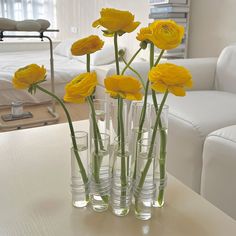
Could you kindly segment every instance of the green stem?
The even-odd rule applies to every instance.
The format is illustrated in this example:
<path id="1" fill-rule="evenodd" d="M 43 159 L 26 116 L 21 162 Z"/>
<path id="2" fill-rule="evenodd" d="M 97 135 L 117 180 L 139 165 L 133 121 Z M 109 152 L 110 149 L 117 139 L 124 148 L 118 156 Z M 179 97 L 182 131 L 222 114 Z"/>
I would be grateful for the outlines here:
<path id="1" fill-rule="evenodd" d="M 134 170 L 133 177 L 134 181 L 136 179 L 137 165 L 137 153 L 139 140 L 141 139 L 143 127 L 145 119 L 146 114 L 147 100 L 148 91 L 149 85 L 149 80 L 147 80 L 145 88 L 145 91 L 144 102 L 141 113 L 139 121 L 139 127 L 138 131 L 137 138 L 135 146 L 135 159 Z"/>
<path id="2" fill-rule="evenodd" d="M 103 144 L 102 142 L 100 133 L 99 128 L 97 124 L 97 122 L 95 122 L 96 130 L 97 133 L 100 146 L 101 149 L 103 149 Z M 86 54 L 86 64 L 87 72 L 90 72 L 90 54 Z M 93 104 L 93 97 L 91 94 L 90 99 L 91 103 L 92 101 L 92 106 Z M 96 118 L 96 114 L 95 112 L 95 116 Z"/>
<path id="3" fill-rule="evenodd" d="M 115 54 L 116 70 L 116 74 L 118 75 L 120 74 L 119 63 L 118 47 L 118 35 L 116 32 L 114 35 L 114 44 Z M 118 144 L 119 146 L 121 142 L 120 141 L 120 129 L 119 114 L 120 113 L 118 112 L 117 116 L 118 125 L 116 126 L 118 126 L 117 129 Z M 120 101 L 118 98 L 118 110 L 119 111 L 120 103 Z"/>
<path id="4" fill-rule="evenodd" d="M 154 44 L 152 43 L 150 43 L 150 56 L 149 54 L 150 58 L 150 69 L 153 67 L 154 63 Z"/>
<path id="5" fill-rule="evenodd" d="M 153 104 L 155 108 L 155 109 L 157 113 L 158 107 L 158 102 L 157 104 L 156 94 L 154 90 L 152 88 L 152 94 Z M 157 59 L 155 63 L 155 66 L 159 63 L 163 54 L 165 50 L 162 50 Z M 152 56 L 154 62 L 154 47 L 152 50 Z M 153 66 L 150 68 L 151 69 Z"/>
<path id="6" fill-rule="evenodd" d="M 88 178 L 82 162 L 78 152 L 78 148 L 76 143 L 76 139 L 74 130 L 71 118 L 67 109 L 64 104 L 62 100 L 52 93 L 50 92 L 38 85 L 36 85 L 37 88 L 43 92 L 56 99 L 62 107 L 66 115 L 68 122 L 71 134 L 72 141 L 74 153 L 78 164 L 79 166 L 82 178 L 84 184 L 87 184 L 88 180 Z M 89 198 L 87 194 L 86 196 L 87 200 Z"/>
<path id="7" fill-rule="evenodd" d="M 91 114 L 93 126 L 94 140 L 95 153 L 99 154 L 97 153 L 99 152 L 98 143 L 97 131 L 96 124 L 96 115 L 92 99 L 90 98 L 92 97 L 87 97 L 91 110 Z"/>
<path id="8" fill-rule="evenodd" d="M 118 113 L 119 117 L 120 129 L 120 142 L 119 146 L 121 153 L 121 177 L 120 175 L 121 182 L 121 186 L 122 188 L 121 193 L 121 197 L 120 201 L 123 202 L 124 198 L 126 195 L 126 189 L 125 187 L 127 186 L 126 169 L 126 164 L 125 147 L 125 141 L 124 132 L 123 115 L 123 99 L 119 97 L 118 99 L 120 100 L 119 105 Z"/>
<path id="9" fill-rule="evenodd" d="M 165 50 L 162 50 L 159 55 L 154 65 L 155 67 L 158 63 L 159 65 L 160 59 L 161 59 L 163 54 L 164 54 Z"/>
<path id="10" fill-rule="evenodd" d="M 139 53 L 142 49 L 141 46 L 135 53 L 124 68 L 121 73 L 123 75 L 127 69 L 128 69 L 130 65 Z"/>
<path id="11" fill-rule="evenodd" d="M 151 70 L 154 64 L 154 45 L 155 44 L 151 43 L 150 50 L 150 70 Z M 156 110 L 157 113 L 157 109 L 158 103 L 157 105 L 156 94 L 155 92 L 152 88 L 152 97 L 154 106 Z M 162 54 L 162 53 L 161 52 L 157 60 L 159 62 L 161 58 Z M 164 50 L 160 51 L 162 52 Z"/>
<path id="12" fill-rule="evenodd" d="M 124 132 L 123 115 L 123 105 L 122 98 L 119 98 L 120 102 L 119 110 L 118 110 L 120 126 L 120 142 L 121 158 L 121 181 L 123 186 L 127 185 L 126 184 L 126 171 L 125 154 L 125 141 Z"/>
<path id="13" fill-rule="evenodd" d="M 158 111 L 155 122 L 153 132 L 151 139 L 150 147 L 148 152 L 147 161 L 147 162 L 141 174 L 140 180 L 138 184 L 138 189 L 140 192 L 142 188 L 147 174 L 150 166 L 152 162 L 152 158 L 153 150 L 155 142 L 157 130 L 158 129 L 158 125 L 162 110 L 165 103 L 166 99 L 168 95 L 168 90 L 166 90 L 166 91 L 163 98 Z"/>
<path id="14" fill-rule="evenodd" d="M 116 32 L 114 35 L 114 41 L 115 55 L 116 69 L 116 74 L 119 75 L 120 73 L 119 62 L 118 47 L 118 35 Z"/>
<path id="15" fill-rule="evenodd" d="M 123 99 L 119 97 L 118 100 L 118 140 L 119 144 L 118 144 L 121 151 L 121 181 L 122 187 L 126 186 L 126 176 L 125 149 L 125 141 L 124 132 L 123 113 Z M 116 66 L 116 70 L 118 76 L 120 73 L 118 55 L 118 42 L 117 33 L 115 33 L 114 36 L 114 44 L 115 52 Z M 126 191 L 122 191 L 121 195 L 122 197 L 126 195 Z"/>
<path id="16" fill-rule="evenodd" d="M 90 72 L 90 54 L 86 54 L 86 64 L 87 72 Z"/>
<path id="17" fill-rule="evenodd" d="M 128 64 L 124 58 L 125 57 L 121 57 L 123 61 L 133 73 L 135 73 L 141 82 L 144 89 L 145 89 L 145 84 L 143 79 L 139 73 L 133 68 L 129 65 Z"/>
<path id="18" fill-rule="evenodd" d="M 160 137 L 161 135 L 160 142 L 160 157 L 159 161 L 160 177 L 160 183 L 161 187 L 158 194 L 157 200 L 160 206 L 163 204 L 164 192 L 164 186 L 161 185 L 165 184 L 162 182 L 165 180 L 166 172 L 165 164 L 166 162 L 166 143 L 167 145 L 166 131 L 162 129 L 160 131 Z"/>

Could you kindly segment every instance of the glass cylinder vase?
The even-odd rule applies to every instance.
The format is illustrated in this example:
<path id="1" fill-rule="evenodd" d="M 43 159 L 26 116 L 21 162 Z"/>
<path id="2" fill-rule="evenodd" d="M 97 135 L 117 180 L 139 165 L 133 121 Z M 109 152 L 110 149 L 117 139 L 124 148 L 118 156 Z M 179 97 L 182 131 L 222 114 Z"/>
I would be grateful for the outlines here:
<path id="1" fill-rule="evenodd" d="M 156 190 L 155 170 L 156 164 L 156 142 L 152 146 L 151 141 L 148 137 L 139 141 L 138 153 L 137 168 L 137 176 L 134 185 L 134 194 L 135 214 L 136 218 L 143 220 L 147 220 L 151 218 L 152 214 L 152 208 L 153 200 Z M 150 147 L 152 150 L 151 152 Z"/>
<path id="2" fill-rule="evenodd" d="M 164 194 L 165 188 L 167 184 L 166 163 L 167 148 L 168 122 L 168 116 L 169 108 L 166 104 L 164 106 L 161 113 L 160 120 L 158 126 L 158 130 L 156 138 L 157 142 L 158 142 L 156 159 L 155 176 L 155 177 L 157 188 L 156 194 L 155 194 L 153 202 L 153 207 L 162 207 L 164 204 Z M 157 112 L 154 106 L 152 104 L 151 111 L 151 115 L 152 119 L 151 126 L 153 129 L 156 118 L 156 116 Z"/>
<path id="3" fill-rule="evenodd" d="M 144 138 L 148 138 L 150 136 L 151 128 L 150 126 L 151 122 L 151 104 L 147 103 L 144 108 L 144 102 L 137 101 L 133 101 L 130 108 L 129 115 L 128 129 L 129 133 L 128 137 L 129 143 L 129 150 L 131 151 L 132 159 L 132 165 L 134 170 L 133 175 L 133 179 L 135 182 L 136 176 L 137 160 L 138 144 L 139 140 Z"/>
<path id="4" fill-rule="evenodd" d="M 124 216 L 128 214 L 130 209 L 131 201 L 132 178 L 131 160 L 131 156 L 128 147 L 128 143 L 126 143 L 126 142 L 122 144 L 118 137 L 116 138 L 115 139 L 114 148 L 112 156 L 112 162 L 111 171 L 112 175 L 111 198 L 111 205 L 112 211 L 115 215 L 120 216 Z"/>
<path id="5" fill-rule="evenodd" d="M 90 126 L 89 124 L 90 130 L 90 147 L 92 144 L 92 138 L 94 138 L 94 126 L 99 132 L 100 133 L 104 133 L 109 134 L 110 132 L 109 124 L 110 126 L 109 119 L 109 104 L 106 100 L 98 99 L 93 99 L 93 105 L 95 117 L 95 127 L 93 124 L 93 119 L 92 115 L 93 113 L 90 105 L 90 111 L 89 120 Z"/>
<path id="6" fill-rule="evenodd" d="M 84 183 L 83 172 L 80 167 L 79 163 L 77 158 L 79 157 L 81 161 L 85 171 L 86 176 L 88 176 L 88 132 L 78 131 L 76 132 L 75 133 L 75 137 L 77 148 L 76 150 L 73 146 L 71 149 L 71 185 L 72 199 L 72 203 L 74 207 L 81 208 L 86 207 L 89 201 L 89 183 L 88 178 Z"/>
<path id="7" fill-rule="evenodd" d="M 110 154 L 109 150 L 110 144 L 110 138 L 108 134 L 100 133 L 100 135 L 97 139 L 92 137 L 92 142 L 90 156 L 90 166 L 89 168 L 90 172 L 89 177 L 90 175 L 90 198 L 92 207 L 94 211 L 101 212 L 107 210 L 109 201 L 110 193 L 111 178 L 110 169 Z"/>
<path id="8" fill-rule="evenodd" d="M 111 144 L 112 149 L 113 147 L 115 143 L 115 138 L 120 135 L 118 135 L 119 126 L 118 117 L 119 112 L 118 111 L 118 99 L 111 99 L 113 100 L 109 102 L 108 110 L 109 108 L 109 126 L 110 132 L 109 132 Z M 124 136 L 127 141 L 128 131 L 128 119 L 127 104 L 125 100 L 123 100 L 122 114 L 123 120 L 124 132 Z M 112 150 L 113 153 L 113 150 L 111 149 Z"/>

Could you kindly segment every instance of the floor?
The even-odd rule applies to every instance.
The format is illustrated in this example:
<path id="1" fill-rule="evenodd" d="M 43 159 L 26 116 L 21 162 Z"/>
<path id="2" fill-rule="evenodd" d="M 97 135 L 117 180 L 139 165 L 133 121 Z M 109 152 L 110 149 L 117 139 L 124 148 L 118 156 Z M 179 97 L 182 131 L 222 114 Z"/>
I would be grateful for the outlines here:
<path id="1" fill-rule="evenodd" d="M 10 131 L 12 130 L 26 128 L 30 128 L 26 126 L 28 122 L 45 119 L 52 118 L 47 109 L 48 105 L 50 104 L 46 104 L 42 105 L 30 106 L 24 107 L 24 111 L 29 111 L 33 114 L 33 118 L 30 118 L 13 121 L 4 122 L 1 118 L 2 115 L 9 114 L 11 113 L 11 109 L 9 108 L 4 109 L 0 109 L 0 125 L 3 126 L 7 125 L 8 126 L 15 125 L 22 126 L 19 128 L 0 128 L 0 132 Z M 74 121 L 88 119 L 89 113 L 89 109 L 87 103 L 79 104 L 75 104 L 67 103 L 65 104 L 70 114 L 72 120 Z M 67 122 L 67 119 L 65 114 L 62 108 L 59 104 L 56 104 L 56 111 L 59 115 L 59 119 L 57 123 L 63 123 Z M 30 127 L 35 127 L 45 125 L 44 123 L 39 123 L 41 124 L 34 125 L 30 125 Z M 49 121 L 47 125 L 48 125 L 52 124 Z"/>

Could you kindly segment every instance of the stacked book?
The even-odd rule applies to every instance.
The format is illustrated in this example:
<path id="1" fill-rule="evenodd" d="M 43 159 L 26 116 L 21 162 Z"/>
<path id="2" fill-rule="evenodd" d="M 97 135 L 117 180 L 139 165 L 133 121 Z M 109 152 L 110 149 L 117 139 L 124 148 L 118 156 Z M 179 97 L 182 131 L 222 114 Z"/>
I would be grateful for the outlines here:
<path id="1" fill-rule="evenodd" d="M 185 37 L 182 43 L 178 48 L 171 50 L 167 51 L 164 56 L 168 58 L 182 58 L 186 57 L 187 51 L 187 40 L 188 36 L 189 14 L 189 6 L 190 0 L 149 0 L 150 10 L 149 18 L 151 23 L 152 21 L 163 19 L 171 19 L 175 21 L 175 22 L 184 26 L 185 30 Z"/>

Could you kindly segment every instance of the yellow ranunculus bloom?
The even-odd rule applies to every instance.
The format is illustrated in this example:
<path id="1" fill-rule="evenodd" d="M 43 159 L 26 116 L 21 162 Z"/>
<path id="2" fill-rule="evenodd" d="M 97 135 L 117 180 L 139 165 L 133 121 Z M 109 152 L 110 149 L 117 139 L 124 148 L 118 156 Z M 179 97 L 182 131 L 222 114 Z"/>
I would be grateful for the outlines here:
<path id="1" fill-rule="evenodd" d="M 97 35 L 91 35 L 91 36 L 84 38 L 81 39 L 77 41 L 72 44 L 71 51 L 72 55 L 79 56 L 93 53 L 99 50 L 101 50 L 104 44 L 104 40 L 103 42 Z"/>
<path id="2" fill-rule="evenodd" d="M 65 88 L 66 92 L 64 96 L 64 101 L 69 102 L 78 103 L 82 103 L 84 102 L 86 97 L 90 96 L 93 93 L 96 86 L 98 82 L 97 81 L 97 77 L 95 72 L 86 72 L 88 73 L 83 73 L 75 77 L 72 81 L 67 84 Z"/>
<path id="3" fill-rule="evenodd" d="M 191 88 L 193 83 L 192 81 L 192 77 L 189 71 L 185 68 L 184 67 L 169 63 L 165 63 L 163 64 L 159 64 L 151 69 L 149 73 L 149 79 L 152 83 L 151 88 L 156 91 L 159 92 L 165 92 L 167 88 L 167 90 L 177 96 L 185 96 L 185 87 L 187 87 Z"/>
<path id="4" fill-rule="evenodd" d="M 138 39 L 136 40 L 143 41 L 150 40 L 150 39 L 152 36 L 153 32 L 150 27 L 143 27 L 145 28 L 141 28 L 139 33 L 138 33 L 136 38 Z"/>
<path id="5" fill-rule="evenodd" d="M 133 77 L 124 75 L 114 75 L 109 77 L 108 77 L 104 80 L 106 91 L 106 92 L 110 94 L 110 96 L 116 98 L 120 96 L 122 98 L 129 100 L 141 100 L 143 96 L 141 92 L 140 91 L 142 88 L 140 81 Z"/>
<path id="6" fill-rule="evenodd" d="M 123 33 L 128 32 L 128 33 L 133 31 L 139 26 L 140 22 L 134 22 L 134 15 L 133 15 L 128 11 L 123 11 L 115 9 L 109 8 L 103 8 L 100 13 L 101 17 L 97 20 L 93 22 L 92 26 L 95 27 L 102 26 L 107 30 L 106 34 L 111 34 L 116 32 Z"/>
<path id="7" fill-rule="evenodd" d="M 41 67 L 36 64 L 31 64 L 17 70 L 14 75 L 13 80 L 13 86 L 18 89 L 26 89 L 30 87 L 32 85 L 41 81 L 45 80 L 46 74 L 46 70 L 43 65 L 42 67 Z"/>
<path id="8" fill-rule="evenodd" d="M 172 20 L 158 20 L 149 25 L 149 27 L 143 28 L 140 31 L 137 36 L 137 39 L 141 41 L 148 40 L 150 41 L 157 47 L 164 50 L 169 50 L 178 47 L 182 40 L 184 35 L 184 27 L 180 25 L 176 24 L 176 22 Z"/>

